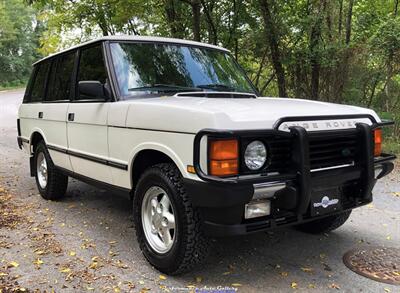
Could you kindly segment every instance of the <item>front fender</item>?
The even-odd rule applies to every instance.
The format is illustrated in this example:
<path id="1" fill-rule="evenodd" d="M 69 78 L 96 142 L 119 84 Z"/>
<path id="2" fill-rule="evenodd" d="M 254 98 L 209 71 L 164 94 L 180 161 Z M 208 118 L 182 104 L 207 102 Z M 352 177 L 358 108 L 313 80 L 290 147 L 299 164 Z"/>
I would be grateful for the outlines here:
<path id="1" fill-rule="evenodd" d="M 179 157 L 177 153 L 175 152 L 169 147 L 165 145 L 157 143 L 152 142 L 148 142 L 146 143 L 142 143 L 135 147 L 130 154 L 129 159 L 128 166 L 128 170 L 131 174 L 132 170 L 132 167 L 137 156 L 141 151 L 146 150 L 151 150 L 158 151 L 164 154 L 170 158 L 176 165 L 180 171 L 183 177 L 188 177 L 189 175 L 188 173 L 185 165 Z"/>

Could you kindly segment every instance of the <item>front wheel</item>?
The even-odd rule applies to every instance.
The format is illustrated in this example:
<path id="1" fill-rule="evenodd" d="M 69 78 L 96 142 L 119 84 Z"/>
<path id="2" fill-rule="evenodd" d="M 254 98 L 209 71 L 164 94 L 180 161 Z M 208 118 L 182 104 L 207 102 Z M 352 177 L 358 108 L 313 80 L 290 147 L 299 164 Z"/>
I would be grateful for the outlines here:
<path id="1" fill-rule="evenodd" d="M 302 224 L 296 226 L 297 229 L 304 232 L 314 234 L 327 233 L 336 229 L 343 225 L 348 219 L 349 218 L 352 211 L 353 210 L 348 210 L 334 215 L 328 216 L 324 218 L 316 220 Z"/>
<path id="2" fill-rule="evenodd" d="M 134 197 L 134 222 L 138 241 L 142 251 L 147 260 L 156 268 L 162 272 L 167 274 L 174 275 L 188 271 L 205 258 L 208 250 L 208 241 L 201 228 L 201 222 L 199 213 L 196 208 L 192 206 L 183 186 L 181 174 L 175 165 L 171 164 L 158 164 L 146 170 L 139 181 L 136 190 Z"/>

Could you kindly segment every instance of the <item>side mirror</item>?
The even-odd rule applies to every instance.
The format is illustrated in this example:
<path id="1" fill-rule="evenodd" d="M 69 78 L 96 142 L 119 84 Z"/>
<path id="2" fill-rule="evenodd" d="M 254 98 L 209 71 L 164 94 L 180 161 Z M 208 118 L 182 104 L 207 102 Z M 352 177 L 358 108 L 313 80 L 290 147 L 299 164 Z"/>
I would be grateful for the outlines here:
<path id="1" fill-rule="evenodd" d="M 107 96 L 105 91 L 104 86 L 100 81 L 79 81 L 78 84 L 78 90 L 80 95 L 82 95 L 90 97 L 90 98 L 103 99 L 107 101 L 109 100 Z"/>

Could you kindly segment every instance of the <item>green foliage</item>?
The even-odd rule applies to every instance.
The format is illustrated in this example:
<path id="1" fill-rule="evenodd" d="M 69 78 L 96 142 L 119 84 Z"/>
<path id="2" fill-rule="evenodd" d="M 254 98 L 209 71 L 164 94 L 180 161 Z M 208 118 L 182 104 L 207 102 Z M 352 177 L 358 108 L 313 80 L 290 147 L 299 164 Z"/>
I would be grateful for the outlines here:
<path id="1" fill-rule="evenodd" d="M 292 97 L 359 105 L 373 108 L 398 121 L 400 117 L 400 31 L 399 0 L 290 0 L 286 1 L 270 0 L 82 0 L 25 0 L 30 6 L 26 7 L 21 0 L 0 0 L 0 65 L 8 68 L 0 76 L 3 84 L 6 76 L 8 81 L 24 80 L 29 69 L 28 63 L 37 58 L 36 47 L 44 55 L 102 35 L 126 34 L 143 35 L 155 35 L 188 39 L 196 39 L 228 48 L 246 71 L 248 75 L 263 95 L 274 96 L 282 94 Z M 400 137 L 400 128 L 395 127 L 393 137 Z M 40 34 L 40 44 L 36 39 Z"/>
<path id="2" fill-rule="evenodd" d="M 26 79 L 29 77 L 31 65 L 39 56 L 36 50 L 38 46 L 38 39 L 40 32 L 39 25 L 36 20 L 35 12 L 31 7 L 27 7 L 22 0 L 1 0 L 0 5 L 0 85 L 5 86 L 11 86 L 11 87 L 25 83 Z"/>

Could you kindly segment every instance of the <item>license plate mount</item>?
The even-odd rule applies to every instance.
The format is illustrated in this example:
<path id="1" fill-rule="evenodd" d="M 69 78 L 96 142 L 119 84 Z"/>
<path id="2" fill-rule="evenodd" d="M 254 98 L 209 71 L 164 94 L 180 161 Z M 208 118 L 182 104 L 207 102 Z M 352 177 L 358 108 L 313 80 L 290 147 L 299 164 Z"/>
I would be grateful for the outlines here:
<path id="1" fill-rule="evenodd" d="M 321 189 L 313 189 L 311 193 L 311 216 L 319 216 L 331 213 L 338 211 L 342 209 L 341 202 L 341 194 L 339 188 L 323 188 Z"/>

